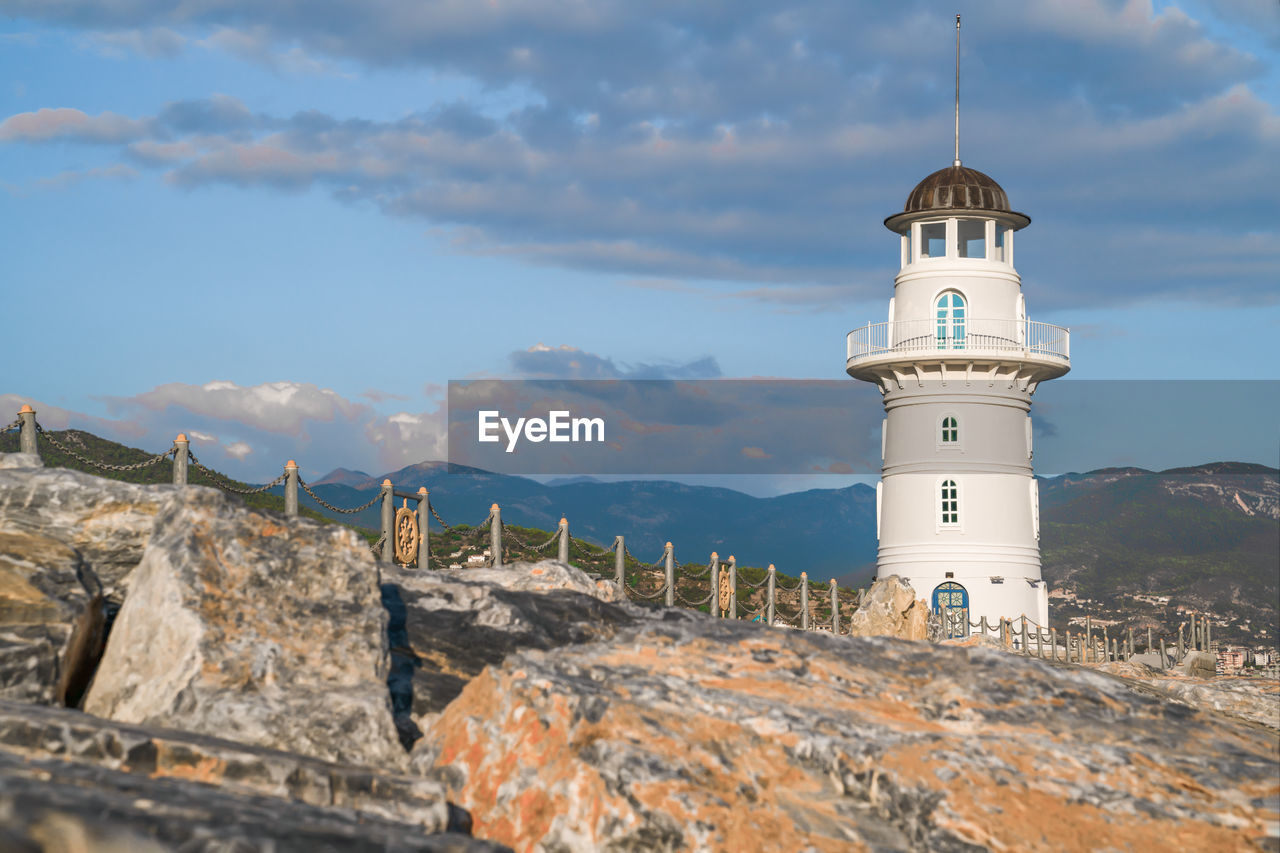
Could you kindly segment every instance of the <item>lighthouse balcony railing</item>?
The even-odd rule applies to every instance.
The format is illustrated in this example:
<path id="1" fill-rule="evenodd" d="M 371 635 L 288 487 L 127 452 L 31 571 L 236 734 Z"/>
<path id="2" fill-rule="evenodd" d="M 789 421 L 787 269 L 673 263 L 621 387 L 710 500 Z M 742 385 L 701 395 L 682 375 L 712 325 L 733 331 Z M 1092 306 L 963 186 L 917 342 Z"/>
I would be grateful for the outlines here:
<path id="1" fill-rule="evenodd" d="M 1006 319 L 950 318 L 946 320 L 927 319 L 868 324 L 849 333 L 847 341 L 847 357 L 849 361 L 868 359 L 889 355 L 925 353 L 981 356 L 989 354 L 1021 355 L 1025 357 L 1069 361 L 1069 330 L 1052 324 L 1027 320 Z"/>

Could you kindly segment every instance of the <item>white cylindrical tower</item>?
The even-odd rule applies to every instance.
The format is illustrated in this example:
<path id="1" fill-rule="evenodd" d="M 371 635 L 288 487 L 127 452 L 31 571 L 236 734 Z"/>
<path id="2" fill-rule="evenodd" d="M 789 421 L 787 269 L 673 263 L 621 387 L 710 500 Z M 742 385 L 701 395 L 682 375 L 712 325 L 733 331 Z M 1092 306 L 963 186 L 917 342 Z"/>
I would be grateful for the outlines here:
<path id="1" fill-rule="evenodd" d="M 1013 234 L 1030 223 L 1030 218 L 1011 209 L 1006 193 L 989 176 L 958 163 L 927 176 L 911 193 L 903 211 L 884 220 L 887 227 L 901 238 L 901 264 L 885 323 L 870 324 L 849 333 L 846 370 L 854 378 L 876 383 L 884 396 L 883 466 L 877 501 L 879 542 L 877 575 L 901 575 L 934 607 L 967 607 L 971 620 L 1027 617 L 1045 626 L 1048 620 L 1047 589 L 1040 574 L 1038 491 L 1032 468 L 1031 398 L 1039 382 L 1065 374 L 1069 369 L 1068 330 L 1027 319 L 1020 278 L 1013 265 Z"/>

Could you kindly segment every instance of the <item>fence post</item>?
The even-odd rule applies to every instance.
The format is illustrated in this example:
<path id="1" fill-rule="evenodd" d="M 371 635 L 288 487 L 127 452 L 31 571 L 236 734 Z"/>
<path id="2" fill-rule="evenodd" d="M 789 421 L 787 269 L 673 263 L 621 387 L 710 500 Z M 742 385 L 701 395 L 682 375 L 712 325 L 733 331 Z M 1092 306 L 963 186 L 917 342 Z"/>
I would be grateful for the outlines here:
<path id="1" fill-rule="evenodd" d="M 722 618 L 722 612 L 719 606 L 719 579 L 720 565 L 718 553 L 713 551 L 710 556 L 710 566 L 709 573 L 711 592 L 711 597 L 709 601 L 710 607 L 710 611 L 714 618 Z"/>
<path id="2" fill-rule="evenodd" d="M 987 617 L 984 615 L 980 617 L 980 625 L 981 631 L 983 636 L 986 637 L 988 633 L 988 626 Z"/>
<path id="3" fill-rule="evenodd" d="M 620 594 L 624 599 L 626 594 L 625 589 L 625 538 L 621 535 L 617 535 L 614 542 L 615 556 L 615 576 L 614 580 Z"/>
<path id="4" fill-rule="evenodd" d="M 674 563 L 673 544 L 669 541 L 665 544 L 664 553 L 664 561 L 665 605 L 669 607 L 674 606 L 674 585 L 675 581 L 674 572 Z"/>
<path id="5" fill-rule="evenodd" d="M 1102 629 L 1103 639 L 1103 650 L 1104 662 L 1110 662 L 1111 658 L 1111 645 L 1106 625 L 1104 625 Z"/>
<path id="6" fill-rule="evenodd" d="M 737 586 L 736 559 L 732 554 L 728 559 L 729 573 L 730 595 L 730 606 L 728 618 L 736 620 L 738 616 L 736 586 Z"/>
<path id="7" fill-rule="evenodd" d="M 839 635 L 839 628 L 840 624 L 839 613 L 838 585 L 835 578 L 830 578 L 830 600 L 832 612 L 831 621 L 833 637 Z"/>
<path id="8" fill-rule="evenodd" d="M 802 630 L 809 630 L 810 624 L 810 620 L 808 602 L 809 593 L 807 572 L 802 571 L 801 575 L 800 593 L 801 625 Z"/>
<path id="9" fill-rule="evenodd" d="M 1067 630 L 1065 633 L 1066 641 L 1065 649 L 1066 663 L 1072 663 L 1071 646 L 1072 638 L 1071 631 Z"/>
<path id="10" fill-rule="evenodd" d="M 1179 663 L 1184 657 L 1183 630 L 1186 623 L 1184 622 L 1179 624 L 1178 629 L 1176 648 L 1177 660 Z"/>
<path id="11" fill-rule="evenodd" d="M 417 516 L 419 531 L 418 557 L 417 562 L 419 570 L 429 569 L 429 525 L 430 515 L 429 492 L 425 487 L 420 487 L 418 491 Z"/>
<path id="12" fill-rule="evenodd" d="M 501 509 L 496 502 L 491 507 L 490 537 L 491 541 L 491 561 L 494 568 L 503 568 Z"/>
<path id="13" fill-rule="evenodd" d="M 1127 645 L 1125 657 L 1125 661 L 1132 658 L 1134 654 L 1134 645 L 1133 630 L 1131 626 L 1127 630 Z"/>
<path id="14" fill-rule="evenodd" d="M 1050 628 L 1050 634 L 1051 660 L 1056 663 L 1057 662 L 1056 645 L 1056 628 Z"/>
<path id="15" fill-rule="evenodd" d="M 767 624 L 773 627 L 776 617 L 776 568 L 773 564 L 769 564 L 768 569 L 766 597 L 767 595 Z"/>
<path id="16" fill-rule="evenodd" d="M 381 485 L 381 534 L 383 542 L 380 558 L 382 563 L 391 563 L 394 558 L 394 487 L 389 479 L 384 479 Z"/>
<path id="17" fill-rule="evenodd" d="M 1152 629 L 1149 625 L 1147 631 L 1147 638 L 1146 653 L 1150 654 L 1154 651 Z"/>
<path id="18" fill-rule="evenodd" d="M 566 517 L 562 517 L 559 522 L 558 539 L 558 546 L 557 557 L 558 561 L 565 564 L 569 564 L 569 551 L 570 539 L 569 524 Z"/>
<path id="19" fill-rule="evenodd" d="M 295 460 L 289 459 L 284 468 L 285 478 L 284 491 L 285 513 L 288 517 L 298 517 L 298 497 L 299 467 Z"/>
<path id="20" fill-rule="evenodd" d="M 188 483 L 188 466 L 189 440 L 185 433 L 179 433 L 174 440 L 172 480 L 173 484 L 184 486 Z"/>
<path id="21" fill-rule="evenodd" d="M 1211 623 L 1210 618 L 1206 616 L 1204 622 L 1205 651 L 1211 651 Z"/>
<path id="22" fill-rule="evenodd" d="M 38 449 L 36 435 L 36 413 L 29 404 L 23 404 L 18 413 L 18 417 L 21 423 L 19 441 L 19 453 L 38 454 Z"/>
<path id="23" fill-rule="evenodd" d="M 1024 656 L 1029 656 L 1028 625 L 1027 618 L 1024 613 L 1021 618 L 1021 638 L 1022 652 Z"/>
<path id="24" fill-rule="evenodd" d="M 1164 638 L 1160 637 L 1160 650 L 1161 668 L 1167 670 L 1169 667 L 1168 657 L 1166 651 Z"/>

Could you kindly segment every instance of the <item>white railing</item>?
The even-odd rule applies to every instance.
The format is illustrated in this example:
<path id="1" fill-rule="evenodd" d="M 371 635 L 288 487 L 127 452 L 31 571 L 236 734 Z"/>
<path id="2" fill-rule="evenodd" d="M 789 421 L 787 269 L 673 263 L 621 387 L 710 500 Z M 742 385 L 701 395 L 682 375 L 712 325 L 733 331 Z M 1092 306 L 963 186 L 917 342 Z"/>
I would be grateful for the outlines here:
<path id="1" fill-rule="evenodd" d="M 967 354 L 1014 353 L 1032 357 L 1069 361 L 1069 331 L 1062 327 L 1036 321 L 1008 319 L 966 319 L 962 320 L 938 321 L 928 319 L 868 324 L 849 333 L 847 341 L 847 357 L 850 361 L 903 353 L 946 353 L 962 357 Z"/>

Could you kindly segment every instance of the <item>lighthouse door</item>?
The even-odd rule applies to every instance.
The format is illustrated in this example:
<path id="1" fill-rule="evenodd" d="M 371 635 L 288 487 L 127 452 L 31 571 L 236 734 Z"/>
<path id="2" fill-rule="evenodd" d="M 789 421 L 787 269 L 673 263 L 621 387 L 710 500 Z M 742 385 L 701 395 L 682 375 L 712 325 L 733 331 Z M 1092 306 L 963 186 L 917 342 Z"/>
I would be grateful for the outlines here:
<path id="1" fill-rule="evenodd" d="M 936 587 L 933 593 L 933 611 L 940 614 L 945 611 L 948 618 L 948 624 L 944 626 L 945 635 L 949 637 L 967 636 L 969 625 L 968 611 L 969 607 L 967 590 L 958 583 L 948 581 Z"/>
<path id="2" fill-rule="evenodd" d="M 965 345 L 966 330 L 965 301 L 959 293 L 948 291 L 940 296 L 936 303 L 936 333 L 938 349 L 963 349 Z"/>

